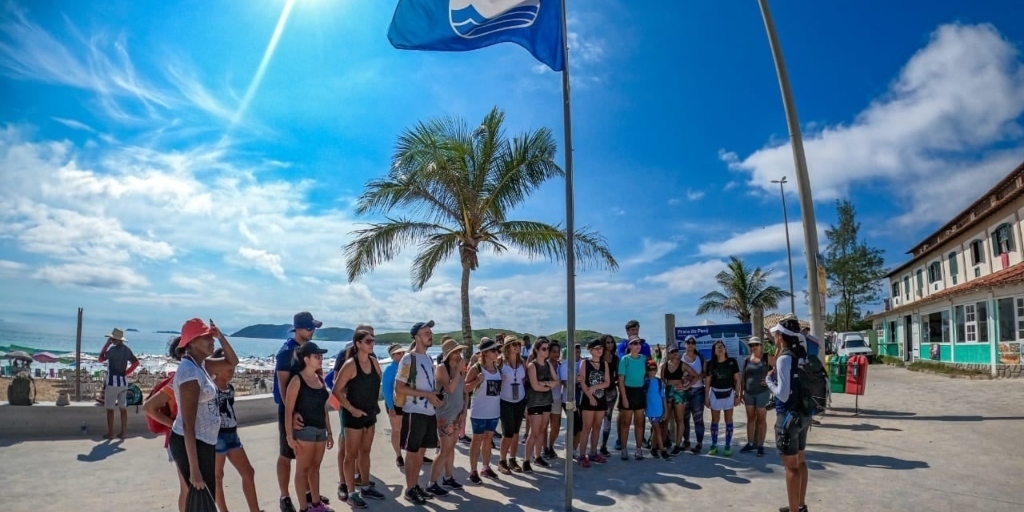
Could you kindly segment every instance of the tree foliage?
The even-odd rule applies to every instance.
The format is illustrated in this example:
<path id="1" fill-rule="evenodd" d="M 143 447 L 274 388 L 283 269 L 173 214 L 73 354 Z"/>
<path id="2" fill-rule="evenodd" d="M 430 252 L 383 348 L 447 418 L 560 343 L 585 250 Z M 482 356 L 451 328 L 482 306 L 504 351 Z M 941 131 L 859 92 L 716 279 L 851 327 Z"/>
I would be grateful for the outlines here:
<path id="1" fill-rule="evenodd" d="M 743 323 L 749 323 L 755 310 L 759 308 L 768 311 L 777 308 L 780 301 L 791 296 L 788 292 L 777 286 L 768 285 L 767 279 L 773 270 L 763 270 L 759 267 L 751 269 L 740 259 L 731 255 L 728 268 L 717 274 L 716 278 L 721 290 L 711 291 L 703 296 L 697 311 L 697 315 L 718 314 L 733 316 Z"/>
<path id="2" fill-rule="evenodd" d="M 427 283 L 441 264 L 453 256 L 458 257 L 461 265 L 462 332 L 464 342 L 472 342 L 469 300 L 470 273 L 478 268 L 480 251 L 487 247 L 496 254 L 511 250 L 558 262 L 565 261 L 567 233 L 561 227 L 534 221 L 508 219 L 508 214 L 520 206 L 544 183 L 565 176 L 555 162 L 556 144 L 550 129 L 544 128 L 508 137 L 503 128 L 504 113 L 495 107 L 484 118 L 480 126 L 472 128 L 464 119 L 445 117 L 419 123 L 403 132 L 398 138 L 390 170 L 385 176 L 367 183 L 355 209 L 357 215 L 380 214 L 386 219 L 353 232 L 355 239 L 345 247 L 347 274 L 350 282 L 391 260 L 404 250 L 414 246 L 418 252 L 411 269 L 413 289 L 419 290 Z M 577 266 L 583 270 L 594 267 L 616 270 L 618 265 L 600 233 L 583 228 L 576 231 L 574 246 Z"/>
<path id="3" fill-rule="evenodd" d="M 879 301 L 882 288 L 882 280 L 887 272 L 884 266 L 883 250 L 871 247 L 864 241 L 859 238 L 860 223 L 856 222 L 856 213 L 853 204 L 848 200 L 843 199 L 836 202 L 838 217 L 838 223 L 829 227 L 826 231 L 828 247 L 824 257 L 829 285 L 828 296 L 837 299 L 836 330 L 847 331 L 859 324 L 859 311 L 862 306 Z"/>

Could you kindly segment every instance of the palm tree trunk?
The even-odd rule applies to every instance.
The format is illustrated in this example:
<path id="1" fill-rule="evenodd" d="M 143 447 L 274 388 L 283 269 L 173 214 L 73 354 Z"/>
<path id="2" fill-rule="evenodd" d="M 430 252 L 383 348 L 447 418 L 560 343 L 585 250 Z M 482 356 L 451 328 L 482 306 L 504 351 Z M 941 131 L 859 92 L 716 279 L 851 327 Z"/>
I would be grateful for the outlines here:
<path id="1" fill-rule="evenodd" d="M 469 291 L 470 275 L 471 270 L 469 262 L 463 260 L 462 265 L 461 292 L 462 322 L 462 327 L 463 343 L 472 347 L 472 333 L 470 313 Z"/>

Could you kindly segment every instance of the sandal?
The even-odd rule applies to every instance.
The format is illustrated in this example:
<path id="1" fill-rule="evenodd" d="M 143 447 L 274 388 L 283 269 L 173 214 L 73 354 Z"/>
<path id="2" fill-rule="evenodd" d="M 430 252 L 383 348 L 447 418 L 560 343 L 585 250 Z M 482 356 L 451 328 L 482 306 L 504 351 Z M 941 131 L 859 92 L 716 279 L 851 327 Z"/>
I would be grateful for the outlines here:
<path id="1" fill-rule="evenodd" d="M 642 448 L 637 447 L 635 452 L 635 456 L 634 456 L 636 460 L 643 460 L 644 458 L 643 452 Z"/>
<path id="2" fill-rule="evenodd" d="M 626 451 L 627 450 L 622 450 L 621 453 L 620 459 L 623 461 L 628 461 L 629 459 L 628 455 Z"/>

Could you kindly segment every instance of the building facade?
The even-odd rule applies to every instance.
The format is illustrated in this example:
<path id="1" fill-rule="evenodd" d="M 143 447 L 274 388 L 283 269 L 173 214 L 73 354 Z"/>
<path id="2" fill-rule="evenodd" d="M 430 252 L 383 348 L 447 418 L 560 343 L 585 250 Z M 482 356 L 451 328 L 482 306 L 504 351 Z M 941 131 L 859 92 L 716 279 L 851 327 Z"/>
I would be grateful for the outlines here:
<path id="1" fill-rule="evenodd" d="M 903 358 L 904 361 L 931 360 L 973 369 L 983 369 L 997 376 L 1021 377 L 1021 347 L 1024 343 L 1024 198 L 1024 162 L 994 187 L 938 230 L 919 243 L 908 252 L 912 258 L 889 273 L 884 311 L 871 318 L 879 340 L 879 354 Z"/>

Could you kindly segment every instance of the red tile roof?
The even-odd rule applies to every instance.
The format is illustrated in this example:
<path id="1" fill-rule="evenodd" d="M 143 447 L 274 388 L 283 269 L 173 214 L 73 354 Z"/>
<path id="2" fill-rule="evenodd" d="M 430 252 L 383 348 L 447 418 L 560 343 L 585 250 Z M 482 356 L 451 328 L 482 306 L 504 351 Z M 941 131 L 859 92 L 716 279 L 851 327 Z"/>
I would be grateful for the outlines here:
<path id="1" fill-rule="evenodd" d="M 932 303 L 941 299 L 964 294 L 981 289 L 1007 286 L 1013 284 L 1024 283 L 1024 261 L 980 278 L 978 278 L 934 293 L 923 299 L 882 312 L 871 317 L 882 316 Z"/>

